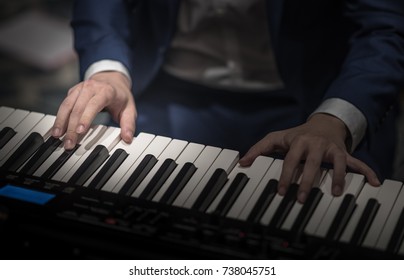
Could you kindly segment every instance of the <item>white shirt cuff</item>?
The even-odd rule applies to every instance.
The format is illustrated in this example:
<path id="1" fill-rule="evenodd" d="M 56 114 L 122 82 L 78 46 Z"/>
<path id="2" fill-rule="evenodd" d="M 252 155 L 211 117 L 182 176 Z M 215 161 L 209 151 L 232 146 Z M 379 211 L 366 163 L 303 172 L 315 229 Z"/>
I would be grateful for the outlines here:
<path id="1" fill-rule="evenodd" d="M 366 132 L 367 125 L 367 121 L 365 117 L 361 111 L 356 107 L 352 104 L 343 99 L 337 98 L 331 98 L 325 100 L 312 114 L 320 113 L 324 113 L 332 115 L 338 118 L 344 122 L 350 133 L 351 139 L 351 143 L 350 147 L 346 147 L 352 152 L 353 152 L 360 142 L 364 136 Z"/>
<path id="2" fill-rule="evenodd" d="M 116 71 L 124 74 L 129 80 L 131 84 L 131 78 L 128 70 L 121 62 L 113 60 L 109 60 L 105 59 L 107 60 L 101 60 L 94 63 L 90 65 L 88 69 L 86 71 L 84 77 L 85 80 L 87 80 L 93 75 L 100 72 L 107 71 Z"/>

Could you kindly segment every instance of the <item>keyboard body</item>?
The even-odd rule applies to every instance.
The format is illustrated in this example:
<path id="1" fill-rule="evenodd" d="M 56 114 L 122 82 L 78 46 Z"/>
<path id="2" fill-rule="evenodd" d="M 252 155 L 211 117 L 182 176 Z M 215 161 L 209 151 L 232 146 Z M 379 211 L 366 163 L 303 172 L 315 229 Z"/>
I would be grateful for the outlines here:
<path id="1" fill-rule="evenodd" d="M 137 159 L 130 162 L 128 170 L 119 182 L 111 185 L 106 180 L 102 188 L 91 187 L 97 175 L 123 144 L 119 141 L 116 130 L 101 128 L 107 135 L 87 145 L 93 147 L 101 143 L 107 150 L 107 155 L 97 167 L 87 164 L 84 158 L 88 153 L 79 153 L 79 148 L 70 159 L 77 155 L 77 164 L 67 167 L 68 159 L 50 176 L 38 176 L 40 164 L 35 165 L 36 158 L 49 168 L 54 164 L 45 162 L 59 151 L 61 156 L 61 142 L 46 146 L 52 119 L 47 120 L 44 128 L 39 129 L 38 124 L 34 125 L 36 133 L 42 132 L 42 143 L 28 156 L 17 151 L 34 132 L 18 129 L 30 113 L 20 117 L 14 126 L 10 125 L 14 109 L 0 107 L 0 112 L 8 112 L 9 116 L 0 118 L 0 141 L 4 143 L 0 151 L 0 205 L 0 259 L 402 259 L 404 228 L 402 214 L 404 202 L 404 190 L 401 182 L 388 180 L 377 190 L 364 182 L 363 176 L 356 174 L 346 174 L 347 192 L 340 198 L 332 197 L 329 192 L 332 170 L 324 170 L 310 200 L 306 205 L 299 204 L 293 194 L 282 197 L 270 191 L 270 181 L 278 179 L 282 160 L 262 157 L 251 168 L 245 169 L 238 166 L 236 152 L 169 139 L 162 150 L 154 155 L 156 168 L 150 167 L 137 187 L 128 194 L 125 188 L 130 180 L 132 187 L 136 180 L 136 166 L 141 166 L 154 140 L 167 140 L 155 136 Z M 177 200 L 169 199 L 163 203 L 164 195 L 184 171 L 190 171 L 189 156 L 184 154 L 191 149 L 200 149 L 193 161 L 194 170 L 183 185 L 183 191 L 176 193 Z M 217 150 L 217 154 L 198 181 L 202 188 L 198 191 L 196 186 L 182 205 L 178 201 L 203 166 L 208 157 L 198 163 L 208 149 L 210 154 Z M 220 189 L 215 192 L 207 187 L 214 177 L 218 183 L 220 176 L 225 177 Z M 108 174 L 112 179 L 126 163 L 122 158 L 114 174 Z M 83 175 L 79 169 L 84 166 L 93 170 L 92 174 Z M 175 157 L 169 143 L 175 143 L 175 148 L 182 147 Z M 38 115 L 36 123 L 45 122 L 45 116 Z M 137 152 L 128 148 L 126 159 Z M 140 192 L 142 181 L 149 181 Z M 16 162 L 25 157 L 24 161 L 17 167 Z M 64 167 L 66 175 L 58 177 Z M 26 145 L 23 151 L 30 151 L 30 145 Z M 193 204 L 187 204 L 194 194 Z M 15 147 L 11 149 L 11 144 L 16 138 Z M 215 165 L 218 161 L 227 166 Z M 115 190 L 120 183 L 121 190 Z M 315 231 L 309 231 L 314 224 Z M 271 201 L 266 201 L 266 197 L 271 197 Z M 211 195 L 209 204 L 205 203 Z M 350 226 L 353 233 L 348 234 Z"/>

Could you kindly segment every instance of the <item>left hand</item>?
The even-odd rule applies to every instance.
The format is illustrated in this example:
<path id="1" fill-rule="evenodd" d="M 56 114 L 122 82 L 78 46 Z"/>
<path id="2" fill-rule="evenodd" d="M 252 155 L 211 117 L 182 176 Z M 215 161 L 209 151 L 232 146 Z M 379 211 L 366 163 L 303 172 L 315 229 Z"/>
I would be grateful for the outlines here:
<path id="1" fill-rule="evenodd" d="M 239 162 L 241 166 L 249 166 L 260 155 L 265 155 L 275 152 L 281 152 L 286 154 L 284 160 L 283 166 L 278 186 L 278 190 L 279 194 L 284 195 L 292 181 L 296 169 L 298 168 L 301 161 L 305 161 L 297 198 L 299 202 L 304 203 L 311 189 L 322 162 L 333 163 L 332 193 L 337 196 L 342 194 L 345 180 L 346 168 L 348 167 L 364 175 L 370 184 L 376 186 L 381 185 L 374 171 L 367 165 L 363 162 L 351 156 L 347 151 L 345 143 L 348 132 L 344 123 L 340 119 L 327 114 L 319 113 L 313 115 L 307 122 L 302 125 L 292 128 L 267 134 L 265 137 L 256 144 L 241 158 Z"/>

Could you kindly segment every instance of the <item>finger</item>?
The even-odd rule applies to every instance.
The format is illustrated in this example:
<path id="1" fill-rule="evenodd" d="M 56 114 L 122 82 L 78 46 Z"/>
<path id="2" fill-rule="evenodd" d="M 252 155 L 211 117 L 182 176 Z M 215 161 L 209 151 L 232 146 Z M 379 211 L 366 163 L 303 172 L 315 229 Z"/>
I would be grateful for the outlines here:
<path id="1" fill-rule="evenodd" d="M 135 130 L 135 122 L 137 115 L 135 106 L 133 102 L 128 102 L 128 104 L 122 112 L 121 112 L 119 121 L 121 129 L 121 138 L 127 143 L 131 143 L 133 139 L 133 137 Z"/>
<path id="2" fill-rule="evenodd" d="M 335 152 L 333 156 L 333 172 L 332 187 L 332 191 L 333 195 L 338 196 L 342 195 L 344 189 L 346 172 L 346 153 L 342 152 Z"/>
<path id="3" fill-rule="evenodd" d="M 60 106 L 58 110 L 52 130 L 52 136 L 58 138 L 62 136 L 66 131 L 70 114 L 73 108 L 79 93 L 79 85 L 74 86 L 76 87 L 71 88 L 68 92 L 67 96 L 63 101 Z"/>
<path id="4" fill-rule="evenodd" d="M 321 150 L 317 150 L 313 152 L 309 152 L 308 156 L 305 162 L 302 177 L 300 184 L 298 193 L 297 198 L 300 203 L 304 203 L 305 202 L 310 191 L 312 187 L 320 169 L 321 164 L 324 152 Z"/>
<path id="5" fill-rule="evenodd" d="M 77 142 L 78 137 L 77 130 L 78 124 L 81 117 L 89 101 L 93 95 L 94 91 L 92 87 L 87 86 L 86 83 L 83 83 L 81 88 L 78 89 L 78 95 L 76 101 L 72 110 L 70 114 L 66 134 L 64 140 L 64 148 L 67 150 L 73 149 Z"/>
<path id="6" fill-rule="evenodd" d="M 369 183 L 370 184 L 374 186 L 380 186 L 381 184 L 375 172 L 367 165 L 363 162 L 355 158 L 350 155 L 348 155 L 347 160 L 347 165 L 354 170 L 364 175 Z"/>
<path id="7" fill-rule="evenodd" d="M 239 164 L 242 166 L 250 166 L 253 162 L 258 156 L 268 154 L 272 152 L 279 141 L 278 136 L 276 133 L 270 133 L 262 139 L 249 149 L 245 155 L 239 160 Z"/>
<path id="8" fill-rule="evenodd" d="M 85 134 L 88 130 L 89 129 L 91 124 L 99 112 L 108 105 L 110 93 L 101 91 L 100 94 L 99 94 L 92 96 L 85 107 L 83 112 L 77 125 L 76 132 L 76 133 L 81 134 Z"/>
<path id="9" fill-rule="evenodd" d="M 299 146 L 301 145 L 295 145 L 297 146 L 292 146 L 288 152 L 285 157 L 281 174 L 279 181 L 278 187 L 278 191 L 280 195 L 284 195 L 292 182 L 292 180 L 299 165 L 301 160 L 304 153 L 303 147 Z"/>

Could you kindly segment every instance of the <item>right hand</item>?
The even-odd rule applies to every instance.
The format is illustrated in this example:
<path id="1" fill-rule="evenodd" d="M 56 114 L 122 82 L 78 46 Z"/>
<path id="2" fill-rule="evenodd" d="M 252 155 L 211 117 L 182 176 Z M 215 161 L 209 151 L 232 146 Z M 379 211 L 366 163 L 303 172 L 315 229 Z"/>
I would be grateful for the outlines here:
<path id="1" fill-rule="evenodd" d="M 52 136 L 59 138 L 64 134 L 64 147 L 66 150 L 73 149 L 77 142 L 79 135 L 87 133 L 91 124 L 96 116 L 101 110 L 106 109 L 112 117 L 121 126 L 121 138 L 127 143 L 131 143 L 135 129 L 135 122 L 137 115 L 134 99 L 130 89 L 130 82 L 126 76 L 120 72 L 110 71 L 105 72 L 100 72 L 95 74 L 88 80 L 81 82 L 70 89 L 66 97 L 59 108 L 54 125 L 52 129 Z"/>

